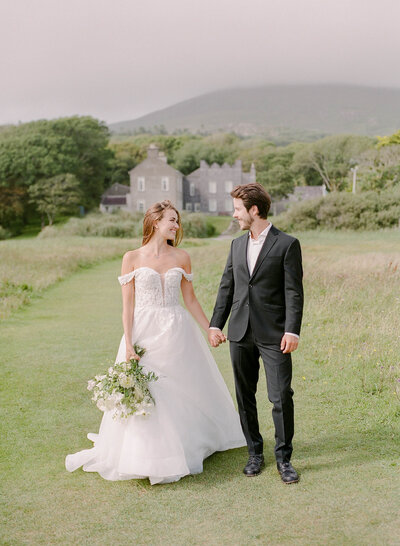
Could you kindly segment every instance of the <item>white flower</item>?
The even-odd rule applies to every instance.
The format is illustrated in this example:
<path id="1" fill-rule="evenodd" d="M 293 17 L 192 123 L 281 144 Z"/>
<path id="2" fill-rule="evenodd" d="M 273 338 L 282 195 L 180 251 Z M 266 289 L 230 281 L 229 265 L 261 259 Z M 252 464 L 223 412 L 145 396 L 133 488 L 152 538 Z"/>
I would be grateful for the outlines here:
<path id="1" fill-rule="evenodd" d="M 103 399 L 99 399 L 98 401 L 97 399 L 97 404 L 96 404 L 99 410 L 103 411 L 103 413 L 107 409 Z"/>
<path id="2" fill-rule="evenodd" d="M 113 367 L 109 367 L 108 369 L 108 373 L 109 375 L 113 375 L 114 371 Z"/>
<path id="3" fill-rule="evenodd" d="M 107 411 L 109 411 L 115 408 L 115 404 L 116 405 L 113 397 L 111 396 L 104 400 L 104 405 Z"/>
<path id="4" fill-rule="evenodd" d="M 114 392 L 109 398 L 114 401 L 115 404 L 118 404 L 123 398 L 123 394 L 120 392 Z"/>
<path id="5" fill-rule="evenodd" d="M 87 390 L 91 391 L 92 390 L 93 390 L 96 384 L 96 381 L 92 380 L 89 380 L 88 383 Z"/>
<path id="6" fill-rule="evenodd" d="M 144 394 L 142 390 L 139 386 L 136 386 L 135 389 L 135 393 L 138 398 L 143 398 L 144 396 Z"/>
<path id="7" fill-rule="evenodd" d="M 119 381 L 120 385 L 124 388 L 128 388 L 132 387 L 134 383 L 133 378 L 123 373 L 119 374 Z"/>

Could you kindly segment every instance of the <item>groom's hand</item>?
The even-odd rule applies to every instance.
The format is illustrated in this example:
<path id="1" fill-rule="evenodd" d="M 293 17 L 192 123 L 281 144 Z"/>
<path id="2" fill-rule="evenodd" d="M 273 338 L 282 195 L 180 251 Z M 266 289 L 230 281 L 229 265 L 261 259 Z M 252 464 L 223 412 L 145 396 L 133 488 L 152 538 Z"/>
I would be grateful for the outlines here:
<path id="1" fill-rule="evenodd" d="M 294 336 L 289 334 L 285 334 L 282 338 L 280 348 L 284 354 L 293 352 L 293 351 L 297 349 L 299 341 L 299 339 L 298 338 Z"/>
<path id="2" fill-rule="evenodd" d="M 212 347 L 218 347 L 221 343 L 226 342 L 226 338 L 222 331 L 218 329 L 210 328 L 208 331 L 208 338 L 209 342 Z"/>

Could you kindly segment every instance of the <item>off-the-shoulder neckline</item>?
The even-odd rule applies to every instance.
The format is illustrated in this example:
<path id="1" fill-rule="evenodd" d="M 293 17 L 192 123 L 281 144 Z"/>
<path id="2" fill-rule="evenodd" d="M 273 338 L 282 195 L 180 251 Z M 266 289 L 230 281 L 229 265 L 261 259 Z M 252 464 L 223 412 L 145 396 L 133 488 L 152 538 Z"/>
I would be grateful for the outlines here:
<path id="1" fill-rule="evenodd" d="M 142 269 L 148 269 L 152 271 L 160 276 L 166 275 L 169 271 L 176 270 L 182 271 L 185 275 L 191 275 L 191 273 L 187 273 L 184 269 L 180 267 L 176 267 L 170 268 L 164 272 L 162 273 L 161 273 L 154 269 L 150 267 L 146 266 L 142 266 L 137 268 L 126 274 L 122 275 L 122 277 L 129 275 L 138 271 Z"/>

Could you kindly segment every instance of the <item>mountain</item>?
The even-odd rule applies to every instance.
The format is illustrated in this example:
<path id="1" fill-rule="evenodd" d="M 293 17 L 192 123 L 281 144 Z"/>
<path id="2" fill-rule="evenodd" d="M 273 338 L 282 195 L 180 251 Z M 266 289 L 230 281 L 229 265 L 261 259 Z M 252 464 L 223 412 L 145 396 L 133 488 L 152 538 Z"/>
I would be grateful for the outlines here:
<path id="1" fill-rule="evenodd" d="M 373 136 L 391 134 L 400 128 L 400 89 L 380 88 L 339 85 L 295 85 L 291 86 L 271 86 L 222 90 L 192 98 L 133 120 L 111 124 L 110 128 L 113 133 L 136 133 L 140 128 L 153 129 L 157 126 L 164 126 L 168 132 L 187 130 L 192 133 L 234 132 L 243 136 L 262 135 L 273 140 L 314 139 L 328 134 L 349 133 Z"/>

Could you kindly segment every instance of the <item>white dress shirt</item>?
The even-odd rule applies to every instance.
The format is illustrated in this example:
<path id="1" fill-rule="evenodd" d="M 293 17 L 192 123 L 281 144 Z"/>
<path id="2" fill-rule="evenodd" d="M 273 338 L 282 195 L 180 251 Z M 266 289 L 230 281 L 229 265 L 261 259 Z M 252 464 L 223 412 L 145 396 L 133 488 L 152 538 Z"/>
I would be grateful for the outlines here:
<path id="1" fill-rule="evenodd" d="M 248 268 L 250 276 L 252 275 L 253 271 L 262 247 L 269 232 L 273 224 L 269 223 L 267 227 L 260 233 L 257 239 L 254 239 L 250 230 L 248 236 L 249 238 L 247 248 L 247 260 Z M 285 332 L 285 334 L 291 335 L 299 339 L 299 335 L 289 332 Z M 215 329 L 219 330 L 219 328 L 214 327 L 210 327 L 210 329 Z"/>
<path id="2" fill-rule="evenodd" d="M 251 231 L 249 231 L 249 237 L 247 249 L 247 259 L 248 269 L 251 277 L 256 263 L 262 247 L 269 232 L 272 226 L 271 221 L 266 228 L 260 233 L 257 239 L 254 239 L 252 236 Z M 293 336 L 299 339 L 299 335 L 289 332 L 285 332 L 285 333 Z"/>

